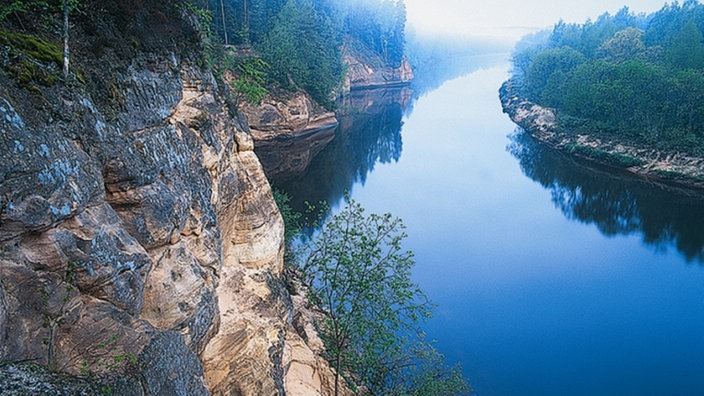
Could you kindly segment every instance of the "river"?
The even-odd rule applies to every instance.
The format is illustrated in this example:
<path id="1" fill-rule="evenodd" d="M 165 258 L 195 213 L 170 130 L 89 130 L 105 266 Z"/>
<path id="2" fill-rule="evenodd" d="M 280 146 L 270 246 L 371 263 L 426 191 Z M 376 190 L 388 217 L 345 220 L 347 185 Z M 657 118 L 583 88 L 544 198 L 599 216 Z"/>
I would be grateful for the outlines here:
<path id="1" fill-rule="evenodd" d="M 346 190 L 369 211 L 390 212 L 403 218 L 409 235 L 405 246 L 415 252 L 414 278 L 437 306 L 434 317 L 423 324 L 428 337 L 450 363 L 460 362 L 477 395 L 704 395 L 704 200 L 657 185 L 589 167 L 541 147 L 522 134 L 501 110 L 497 90 L 509 74 L 504 56 L 493 65 L 481 67 L 415 99 L 406 89 L 359 93 L 357 111 L 343 118 L 334 138 L 315 158 L 306 172 L 279 184 L 295 197 L 293 202 L 330 200 L 335 207 Z"/>

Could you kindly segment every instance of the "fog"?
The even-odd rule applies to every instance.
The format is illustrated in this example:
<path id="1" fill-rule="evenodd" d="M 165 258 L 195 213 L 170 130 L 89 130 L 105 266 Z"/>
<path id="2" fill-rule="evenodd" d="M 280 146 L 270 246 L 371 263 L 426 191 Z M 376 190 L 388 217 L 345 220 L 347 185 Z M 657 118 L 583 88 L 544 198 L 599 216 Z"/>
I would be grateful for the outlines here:
<path id="1" fill-rule="evenodd" d="M 405 0 L 409 27 L 419 33 L 441 33 L 494 39 L 509 41 L 515 41 L 526 34 L 550 27 L 561 19 L 567 22 L 583 23 L 589 18 L 594 19 L 606 12 L 613 14 L 625 6 L 635 13 L 649 13 L 657 11 L 666 3 L 662 0 L 600 0 L 578 1 L 518 0 L 492 0 L 483 2 L 466 0 Z"/>

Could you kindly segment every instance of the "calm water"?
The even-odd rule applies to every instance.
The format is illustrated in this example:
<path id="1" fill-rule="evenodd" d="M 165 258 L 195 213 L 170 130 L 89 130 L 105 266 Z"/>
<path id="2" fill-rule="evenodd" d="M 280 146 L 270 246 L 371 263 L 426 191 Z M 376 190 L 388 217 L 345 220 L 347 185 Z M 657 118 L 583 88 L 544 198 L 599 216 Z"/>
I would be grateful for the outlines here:
<path id="1" fill-rule="evenodd" d="M 446 83 L 414 102 L 404 90 L 365 92 L 349 104 L 351 116 L 343 118 L 334 139 L 314 158 L 307 173 L 279 183 L 300 201 L 326 199 L 337 202 L 346 189 L 370 211 L 390 212 L 403 218 L 408 228 L 407 247 L 416 253 L 415 279 L 438 306 L 435 317 L 425 324 L 428 336 L 451 363 L 459 360 L 478 395 L 704 395 L 704 269 L 702 259 L 704 240 L 704 201 L 579 164 L 541 147 L 519 133 L 501 110 L 496 89 L 507 76 L 507 64 L 503 62 Z"/>

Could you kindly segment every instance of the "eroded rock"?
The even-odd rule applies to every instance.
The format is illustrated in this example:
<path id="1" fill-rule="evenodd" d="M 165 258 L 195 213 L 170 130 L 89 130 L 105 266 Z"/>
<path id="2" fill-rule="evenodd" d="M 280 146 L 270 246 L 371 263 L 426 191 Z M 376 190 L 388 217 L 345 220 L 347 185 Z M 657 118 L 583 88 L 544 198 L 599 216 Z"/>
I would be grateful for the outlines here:
<path id="1" fill-rule="evenodd" d="M 134 24 L 118 20 L 125 11 L 123 2 L 91 3 L 77 24 L 76 62 L 86 81 L 39 88 L 31 94 L 0 70 L 0 233 L 0 362 L 30 361 L 76 379 L 89 373 L 117 380 L 124 394 L 173 395 L 224 394 L 296 394 L 294 360 L 307 362 L 310 355 L 301 339 L 290 338 L 288 320 L 293 308 L 282 285 L 283 223 L 246 126 L 229 110 L 210 71 L 199 66 L 198 33 L 179 8 L 153 0 L 133 3 Z M 280 110 L 293 133 L 333 122 L 330 113 L 313 110 L 305 97 L 292 97 L 287 109 Z M 51 392 L 74 392 L 67 378 L 65 388 L 54 384 Z M 264 110 L 260 118 L 275 122 L 280 119 Z M 97 52 L 106 40 L 115 46 Z M 29 385 L 20 382 L 23 392 L 33 393 Z M 321 365 L 316 374 L 322 379 L 326 369 Z M 326 393 L 323 379 L 317 393 Z M 88 35 L 83 24 L 94 24 Z M 293 341 L 295 354 L 286 344 Z"/>
<path id="2" fill-rule="evenodd" d="M 251 134 L 255 141 L 261 141 L 274 139 L 298 137 L 316 131 L 335 127 L 337 123 L 334 113 L 328 111 L 313 103 L 311 99 L 303 92 L 290 93 L 286 92 L 278 92 L 274 95 L 269 95 L 258 105 L 244 104 L 242 108 L 246 116 Z"/>

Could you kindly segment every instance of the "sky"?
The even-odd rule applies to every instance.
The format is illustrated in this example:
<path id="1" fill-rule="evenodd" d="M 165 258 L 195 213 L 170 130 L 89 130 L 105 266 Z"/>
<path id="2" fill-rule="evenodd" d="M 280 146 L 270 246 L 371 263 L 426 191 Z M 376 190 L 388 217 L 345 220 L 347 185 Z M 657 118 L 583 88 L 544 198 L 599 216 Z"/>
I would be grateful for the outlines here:
<path id="1" fill-rule="evenodd" d="M 489 37 L 495 39 L 515 41 L 526 34 L 552 26 L 561 19 L 567 22 L 583 23 L 590 17 L 593 21 L 605 12 L 614 14 L 627 5 L 634 13 L 650 13 L 661 9 L 667 0 L 552 0 L 486 0 L 482 1 L 468 0 L 405 0 L 408 16 L 408 24 L 419 33 L 447 33 L 478 37 Z"/>

